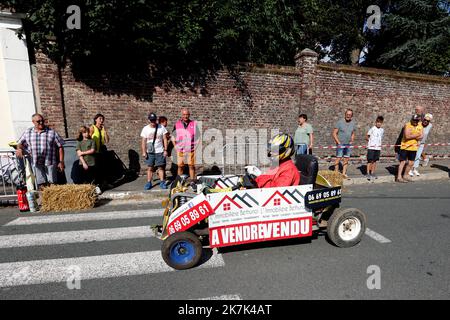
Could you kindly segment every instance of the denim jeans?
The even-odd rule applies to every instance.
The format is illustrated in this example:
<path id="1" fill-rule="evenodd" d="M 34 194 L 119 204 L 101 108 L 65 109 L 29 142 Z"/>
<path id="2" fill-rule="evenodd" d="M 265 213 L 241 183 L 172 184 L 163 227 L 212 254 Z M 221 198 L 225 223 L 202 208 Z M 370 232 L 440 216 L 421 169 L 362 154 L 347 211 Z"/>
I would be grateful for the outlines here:
<path id="1" fill-rule="evenodd" d="M 418 151 L 417 152 L 413 167 L 416 168 L 418 168 L 420 163 L 420 159 L 423 151 L 424 149 L 424 144 L 421 144 L 419 147 Z"/>
<path id="2" fill-rule="evenodd" d="M 336 156 L 337 158 L 341 158 L 344 157 L 349 158 L 351 154 L 351 144 L 338 144 L 337 147 L 336 152 Z"/>
<path id="3" fill-rule="evenodd" d="M 307 144 L 297 144 L 296 147 L 296 154 L 308 154 L 308 148 Z"/>

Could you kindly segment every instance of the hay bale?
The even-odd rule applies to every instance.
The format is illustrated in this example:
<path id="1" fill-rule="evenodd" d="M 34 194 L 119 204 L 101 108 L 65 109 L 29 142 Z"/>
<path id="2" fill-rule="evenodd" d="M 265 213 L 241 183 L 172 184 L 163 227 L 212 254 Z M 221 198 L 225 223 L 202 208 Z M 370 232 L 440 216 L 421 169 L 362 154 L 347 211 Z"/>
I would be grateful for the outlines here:
<path id="1" fill-rule="evenodd" d="M 65 211 L 72 211 L 89 209 L 93 208 L 97 199 L 97 195 L 95 191 L 95 186 L 90 184 L 68 184 L 64 185 L 54 185 L 44 188 L 42 192 L 42 204 L 41 211 L 45 212 L 54 211 L 58 212 Z"/>
<path id="2" fill-rule="evenodd" d="M 344 179 L 343 175 L 339 172 L 328 170 L 319 170 L 319 174 L 323 177 L 330 182 L 333 187 L 342 186 L 343 186 L 343 183 Z"/>

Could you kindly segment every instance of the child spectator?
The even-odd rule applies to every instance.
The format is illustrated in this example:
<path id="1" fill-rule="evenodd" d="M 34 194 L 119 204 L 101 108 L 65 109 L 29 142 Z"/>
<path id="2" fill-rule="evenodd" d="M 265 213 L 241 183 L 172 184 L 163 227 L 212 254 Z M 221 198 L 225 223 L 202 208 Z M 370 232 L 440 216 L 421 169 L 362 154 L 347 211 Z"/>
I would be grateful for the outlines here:
<path id="1" fill-rule="evenodd" d="M 384 120 L 383 116 L 377 116 L 375 125 L 368 131 L 366 139 L 368 141 L 368 145 L 367 162 L 368 160 L 367 169 L 367 178 L 370 182 L 373 179 L 377 179 L 377 176 L 375 175 L 376 163 L 379 160 L 381 151 L 382 139 L 384 134 L 384 130 L 382 127 Z"/>
<path id="2" fill-rule="evenodd" d="M 167 149 L 168 157 L 172 156 L 171 155 L 172 150 L 174 146 L 173 147 L 173 143 L 171 140 L 171 136 L 169 131 L 167 131 L 166 136 L 168 141 L 168 145 Z M 159 124 L 163 126 L 167 130 L 168 123 L 168 119 L 164 116 L 159 116 L 158 121 Z"/>
<path id="3" fill-rule="evenodd" d="M 168 142 L 167 147 L 167 158 L 170 159 L 170 169 L 171 177 L 166 177 L 165 181 L 168 186 L 172 180 L 177 176 L 177 171 L 178 171 L 176 163 L 177 163 L 177 159 L 175 155 L 172 159 L 171 159 L 172 155 L 172 151 L 174 148 L 174 144 L 172 140 L 171 134 L 169 131 L 165 134 Z M 167 117 L 163 116 L 159 116 L 158 121 L 158 123 L 167 129 L 168 125 L 168 121 Z"/>
<path id="4" fill-rule="evenodd" d="M 76 148 L 77 154 L 79 158 L 79 162 L 83 169 L 81 176 L 81 183 L 93 183 L 94 181 L 95 153 L 95 143 L 90 136 L 89 129 L 85 126 L 80 127 L 77 145 Z"/>

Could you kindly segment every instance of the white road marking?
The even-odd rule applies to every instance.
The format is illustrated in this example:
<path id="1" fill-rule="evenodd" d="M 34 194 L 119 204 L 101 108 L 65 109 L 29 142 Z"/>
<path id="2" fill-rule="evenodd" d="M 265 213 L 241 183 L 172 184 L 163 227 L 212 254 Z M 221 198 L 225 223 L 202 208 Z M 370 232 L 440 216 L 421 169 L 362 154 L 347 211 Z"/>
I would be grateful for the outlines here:
<path id="1" fill-rule="evenodd" d="M 154 233 L 149 226 L 141 226 L 137 227 L 113 228 L 103 229 L 72 231 L 54 232 L 30 234 L 23 234 L 0 236 L 0 248 L 9 248 L 20 247 L 39 246 L 90 242 L 95 241 L 106 241 L 128 239 L 147 238 L 154 237 Z"/>
<path id="2" fill-rule="evenodd" d="M 196 300 L 242 300 L 242 297 L 238 294 L 234 294 L 232 295 L 226 295 L 216 296 L 205 298 L 201 298 Z"/>
<path id="3" fill-rule="evenodd" d="M 138 218 L 157 217 L 163 217 L 163 209 L 148 209 L 146 210 L 120 211 L 102 212 L 77 213 L 71 214 L 47 216 L 20 217 L 4 225 L 7 226 L 34 225 L 42 224 L 63 223 L 77 222 L 111 220 L 118 220 Z"/>
<path id="4" fill-rule="evenodd" d="M 377 242 L 384 243 L 391 243 L 392 241 L 378 233 L 368 228 L 366 228 L 366 230 L 365 234 L 371 238 L 377 241 Z"/>
<path id="5" fill-rule="evenodd" d="M 152 274 L 176 271 L 167 265 L 162 258 L 160 250 L 154 251 L 120 254 L 60 259 L 42 260 L 21 262 L 7 263 L 0 264 L 0 288 L 26 285 L 50 283 L 66 282 L 73 279 L 73 270 L 75 266 L 80 272 L 81 288 L 84 280 L 110 278 L 139 275 Z M 203 264 L 192 269 L 206 269 L 223 267 L 225 264 L 221 255 L 213 254 L 211 258 Z M 188 271 L 178 271 L 181 272 L 190 272 Z"/>

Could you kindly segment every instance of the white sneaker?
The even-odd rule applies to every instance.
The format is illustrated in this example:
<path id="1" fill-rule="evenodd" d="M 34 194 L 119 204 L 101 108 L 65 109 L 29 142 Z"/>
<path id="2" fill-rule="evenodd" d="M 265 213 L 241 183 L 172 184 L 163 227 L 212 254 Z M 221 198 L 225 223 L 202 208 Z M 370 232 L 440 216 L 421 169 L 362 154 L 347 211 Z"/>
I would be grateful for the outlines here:
<path id="1" fill-rule="evenodd" d="M 416 176 L 420 176 L 420 173 L 415 169 L 414 168 L 413 172 Z"/>
<path id="2" fill-rule="evenodd" d="M 411 169 L 408 174 L 409 174 L 409 176 L 413 177 L 414 175 L 413 171 Z"/>

